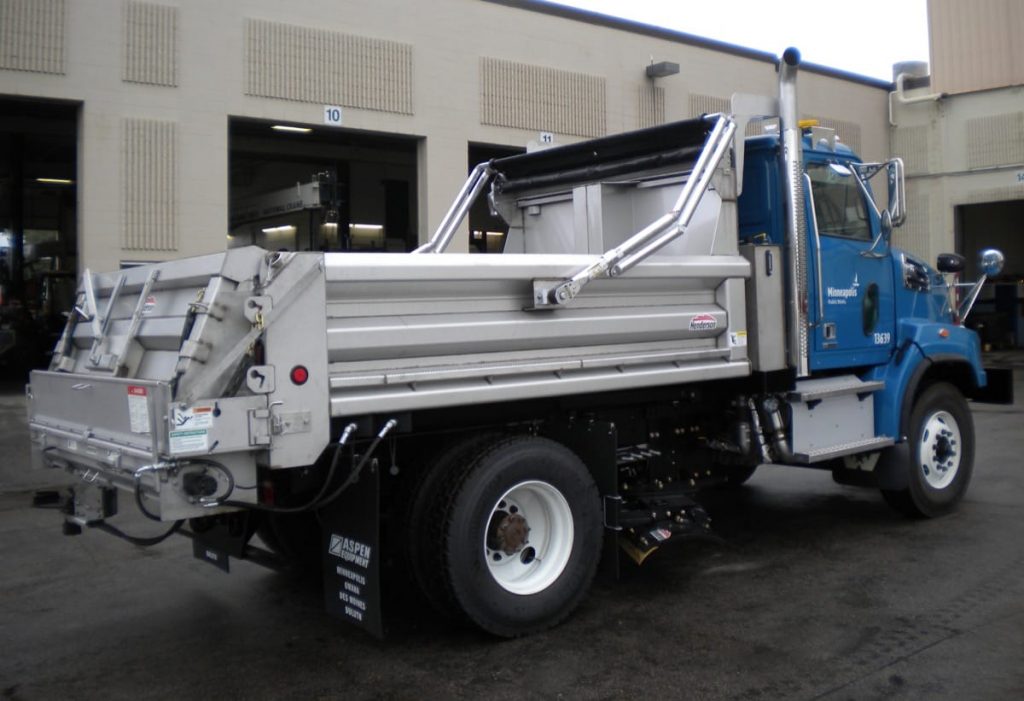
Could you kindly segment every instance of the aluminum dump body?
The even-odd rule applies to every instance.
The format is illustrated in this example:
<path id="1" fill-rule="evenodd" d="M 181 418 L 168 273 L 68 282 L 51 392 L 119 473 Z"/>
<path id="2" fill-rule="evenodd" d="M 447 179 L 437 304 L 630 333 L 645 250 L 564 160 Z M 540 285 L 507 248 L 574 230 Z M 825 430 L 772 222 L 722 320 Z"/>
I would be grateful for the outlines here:
<path id="1" fill-rule="evenodd" d="M 613 137 L 614 154 L 601 166 L 576 147 L 561 161 L 554 152 L 518 158 L 493 188 L 493 203 L 510 224 L 509 244 L 504 255 L 444 254 L 271 253 L 252 247 L 84 278 L 78 304 L 48 371 L 33 373 L 30 395 L 32 435 L 45 458 L 123 485 L 145 465 L 214 457 L 233 471 L 236 484 L 254 479 L 255 467 L 282 468 L 310 465 L 330 442 L 330 417 L 355 418 L 367 415 L 657 386 L 748 375 L 744 286 L 751 265 L 736 251 L 735 182 L 726 160 L 699 199 L 684 235 L 618 277 L 595 279 L 568 306 L 537 305 L 538 281 L 568 279 L 672 207 L 709 129 L 698 120 L 654 136 L 684 135 L 690 140 L 658 149 L 650 132 L 632 156 L 627 138 Z M 295 368 L 302 368 L 308 380 L 296 382 Z"/>

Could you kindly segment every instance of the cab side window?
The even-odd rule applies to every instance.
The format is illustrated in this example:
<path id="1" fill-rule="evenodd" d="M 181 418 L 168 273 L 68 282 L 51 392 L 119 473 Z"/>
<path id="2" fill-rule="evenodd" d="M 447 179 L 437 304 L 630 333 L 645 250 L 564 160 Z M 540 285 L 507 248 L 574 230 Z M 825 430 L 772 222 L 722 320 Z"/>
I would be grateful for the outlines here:
<path id="1" fill-rule="evenodd" d="M 812 194 L 819 234 L 869 241 L 872 239 L 868 211 L 863 194 L 853 174 L 843 166 L 823 163 L 810 163 L 807 168 L 812 187 Z"/>

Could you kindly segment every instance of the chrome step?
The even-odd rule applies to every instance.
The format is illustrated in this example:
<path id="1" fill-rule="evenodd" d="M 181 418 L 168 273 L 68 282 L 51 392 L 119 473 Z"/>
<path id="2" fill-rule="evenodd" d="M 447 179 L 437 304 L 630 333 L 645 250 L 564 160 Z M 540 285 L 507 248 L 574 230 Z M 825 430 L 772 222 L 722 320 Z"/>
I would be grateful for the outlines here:
<path id="1" fill-rule="evenodd" d="M 887 436 L 879 436 L 812 450 L 806 453 L 795 453 L 793 457 L 794 462 L 798 464 L 812 464 L 843 456 L 881 449 L 895 444 L 895 438 Z"/>
<path id="2" fill-rule="evenodd" d="M 787 397 L 790 401 L 805 402 L 819 401 L 826 398 L 854 394 L 858 395 L 862 399 L 868 395 L 885 388 L 885 381 L 864 381 L 853 375 L 802 381 L 797 383 L 795 391 L 790 392 Z"/>

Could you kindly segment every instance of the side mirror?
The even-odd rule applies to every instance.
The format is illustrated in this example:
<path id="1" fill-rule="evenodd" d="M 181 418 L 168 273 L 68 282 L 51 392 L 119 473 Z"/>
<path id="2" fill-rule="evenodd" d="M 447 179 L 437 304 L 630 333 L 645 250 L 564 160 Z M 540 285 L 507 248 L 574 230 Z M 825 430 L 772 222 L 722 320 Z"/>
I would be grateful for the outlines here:
<path id="1" fill-rule="evenodd" d="M 889 209 L 884 209 L 880 215 L 880 235 L 883 240 L 887 242 L 890 241 L 893 228 L 893 220 Z"/>
<path id="2" fill-rule="evenodd" d="M 994 249 L 986 249 L 980 253 L 979 267 L 985 276 L 990 278 L 996 276 L 1002 271 L 1005 259 L 1001 251 Z"/>
<path id="3" fill-rule="evenodd" d="M 890 213 L 892 225 L 897 227 L 903 224 L 906 216 L 904 164 L 901 158 L 894 158 L 886 162 L 888 193 L 888 209 Z"/>
<path id="4" fill-rule="evenodd" d="M 1004 256 L 998 249 L 985 249 L 980 254 L 979 267 L 982 274 L 961 303 L 958 312 L 961 322 L 966 321 L 973 307 L 986 280 L 999 274 L 1003 270 Z"/>
<path id="5" fill-rule="evenodd" d="M 944 273 L 961 273 L 965 268 L 966 262 L 963 256 L 953 253 L 943 253 L 938 255 L 936 267 L 938 271 Z"/>
<path id="6" fill-rule="evenodd" d="M 834 171 L 842 175 L 851 170 L 855 173 L 862 190 L 875 212 L 880 218 L 883 214 L 868 189 L 867 182 L 884 169 L 887 177 L 888 203 L 886 208 L 889 213 L 890 230 L 903 224 L 906 216 L 906 207 L 904 167 L 902 160 L 898 158 L 893 158 L 886 162 L 864 163 L 849 163 L 848 166 L 836 164 L 831 166 Z"/>

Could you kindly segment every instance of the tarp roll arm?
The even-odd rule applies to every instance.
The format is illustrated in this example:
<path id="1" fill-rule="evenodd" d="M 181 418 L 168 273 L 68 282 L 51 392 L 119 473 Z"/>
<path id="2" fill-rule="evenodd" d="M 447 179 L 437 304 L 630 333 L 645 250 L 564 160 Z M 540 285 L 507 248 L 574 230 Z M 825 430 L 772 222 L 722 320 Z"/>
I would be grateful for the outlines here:
<path id="1" fill-rule="evenodd" d="M 534 308 L 540 308 L 566 304 L 578 295 L 583 287 L 595 278 L 619 276 L 682 234 L 690 222 L 721 160 L 728 150 L 736 129 L 735 121 L 727 115 L 718 115 L 714 126 L 697 160 L 672 209 L 618 246 L 603 254 L 598 260 L 584 268 L 567 280 L 554 283 L 547 281 L 548 287 L 538 291 L 537 286 L 545 281 L 535 281 Z"/>
<path id="2" fill-rule="evenodd" d="M 433 235 L 428 242 L 415 249 L 412 253 L 443 253 L 449 244 L 456 230 L 461 224 L 473 203 L 488 184 L 495 173 L 489 161 L 476 165 Z"/>

